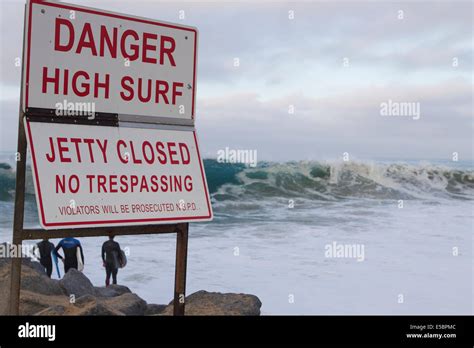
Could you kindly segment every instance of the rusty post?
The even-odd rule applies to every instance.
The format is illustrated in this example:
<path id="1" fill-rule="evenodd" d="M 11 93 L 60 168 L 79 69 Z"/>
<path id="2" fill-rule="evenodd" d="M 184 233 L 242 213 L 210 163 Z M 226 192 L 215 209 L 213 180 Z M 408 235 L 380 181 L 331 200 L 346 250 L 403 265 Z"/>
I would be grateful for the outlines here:
<path id="1" fill-rule="evenodd" d="M 186 279 L 187 259 L 188 239 L 188 235 L 189 223 L 181 224 L 180 225 L 177 235 L 176 254 L 175 282 L 175 286 L 173 308 L 173 314 L 176 316 L 183 316 L 185 313 L 185 299 Z"/>

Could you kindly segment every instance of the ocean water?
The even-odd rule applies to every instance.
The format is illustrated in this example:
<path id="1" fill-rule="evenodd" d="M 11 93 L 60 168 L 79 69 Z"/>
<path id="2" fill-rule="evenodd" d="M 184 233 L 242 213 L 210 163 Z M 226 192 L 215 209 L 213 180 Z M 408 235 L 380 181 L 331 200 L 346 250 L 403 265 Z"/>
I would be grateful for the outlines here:
<path id="1" fill-rule="evenodd" d="M 387 161 L 262 163 L 254 169 L 237 164 L 225 164 L 212 160 L 204 160 L 215 216 L 211 223 L 190 223 L 187 287 L 188 294 L 198 290 L 255 294 L 262 300 L 262 314 L 473 314 L 473 223 L 474 173 L 471 163 L 451 162 Z M 119 283 L 126 285 L 150 303 L 168 303 L 173 295 L 175 250 L 176 237 L 172 235 L 118 236 L 117 241 L 130 252 L 128 266 L 119 272 Z M 0 158 L 0 242 L 11 241 L 14 191 L 14 159 L 8 154 Z M 103 284 L 105 275 L 101 265 L 100 248 L 104 238 L 82 238 L 86 261 L 85 274 L 97 285 Z M 39 226 L 30 173 L 28 177 L 25 226 Z M 357 247 L 364 252 L 357 257 L 328 257 L 327 251 L 333 245 Z"/>

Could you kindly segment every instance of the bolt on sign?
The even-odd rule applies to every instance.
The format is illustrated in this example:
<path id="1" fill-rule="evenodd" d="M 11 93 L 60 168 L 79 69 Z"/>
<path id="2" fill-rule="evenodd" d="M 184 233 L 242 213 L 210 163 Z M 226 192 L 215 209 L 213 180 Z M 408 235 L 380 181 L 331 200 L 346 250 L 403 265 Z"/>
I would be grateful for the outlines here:
<path id="1" fill-rule="evenodd" d="M 37 122 L 25 120 L 25 127 L 32 159 L 33 173 L 38 207 L 41 225 L 46 229 L 66 227 L 125 225 L 136 225 L 193 221 L 206 221 L 212 219 L 212 211 L 206 181 L 195 132 L 183 130 L 132 128 Z"/>
<path id="2" fill-rule="evenodd" d="M 24 76 L 23 111 L 36 108 L 43 109 L 58 109 L 58 105 L 72 105 L 71 109 L 84 103 L 93 103 L 95 111 L 105 113 L 117 114 L 122 117 L 137 116 L 193 120 L 195 108 L 197 32 L 196 28 L 67 4 L 49 1 L 31 0 L 27 3 L 25 51 L 26 70 Z"/>

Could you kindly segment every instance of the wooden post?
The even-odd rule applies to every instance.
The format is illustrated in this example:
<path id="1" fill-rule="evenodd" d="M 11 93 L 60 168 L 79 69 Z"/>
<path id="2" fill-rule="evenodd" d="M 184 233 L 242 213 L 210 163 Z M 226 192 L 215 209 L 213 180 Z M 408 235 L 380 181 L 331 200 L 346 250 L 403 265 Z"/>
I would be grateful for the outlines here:
<path id="1" fill-rule="evenodd" d="M 175 286 L 173 308 L 173 314 L 176 316 L 184 316 L 185 312 L 185 296 L 186 280 L 187 258 L 188 239 L 188 235 L 189 223 L 182 224 L 177 234 L 176 256 L 175 277 Z"/>
<path id="2" fill-rule="evenodd" d="M 19 248 L 20 254 L 23 236 L 24 214 L 25 186 L 27 151 L 26 135 L 23 122 L 24 114 L 22 109 L 23 97 L 23 79 L 24 69 L 22 66 L 21 77 L 20 102 L 19 109 L 18 132 L 16 160 L 15 204 L 12 242 L 13 246 Z M 10 286 L 10 315 L 19 315 L 21 280 L 21 267 L 22 255 L 17 255 L 17 257 L 11 259 Z M 23 40 L 23 48 L 25 41 L 26 27 L 24 25 Z M 27 6 L 25 3 L 24 20 L 26 24 L 26 18 Z M 25 53 L 23 50 L 23 61 L 25 57 Z"/>
<path id="3" fill-rule="evenodd" d="M 27 154 L 26 135 L 24 129 L 22 112 L 20 112 L 18 131 L 18 142 L 16 158 L 17 162 L 16 171 L 15 196 L 15 204 L 13 230 L 13 237 L 12 244 L 21 253 L 22 238 L 24 218 L 25 179 L 26 169 L 26 158 Z M 20 294 L 21 282 L 21 265 L 22 255 L 17 255 L 17 257 L 12 258 L 11 265 L 10 302 L 10 315 L 19 315 Z"/>

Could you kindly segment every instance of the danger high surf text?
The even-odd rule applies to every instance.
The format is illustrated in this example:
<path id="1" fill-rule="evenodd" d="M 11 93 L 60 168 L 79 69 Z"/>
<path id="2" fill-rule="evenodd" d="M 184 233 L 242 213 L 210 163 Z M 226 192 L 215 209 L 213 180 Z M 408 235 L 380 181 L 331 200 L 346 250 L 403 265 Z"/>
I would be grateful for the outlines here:
<path id="1" fill-rule="evenodd" d="M 54 51 L 61 54 L 84 55 L 85 58 L 102 59 L 102 64 L 107 64 L 112 60 L 119 60 L 129 63 L 149 64 L 174 70 L 179 69 L 175 55 L 177 47 L 177 42 L 173 37 L 152 32 L 139 32 L 133 29 L 122 29 L 86 22 L 81 25 L 65 18 L 55 18 L 54 29 Z M 88 98 L 110 99 L 112 91 L 111 86 L 116 85 L 120 86 L 118 97 L 125 102 L 150 103 L 168 105 L 179 105 L 185 86 L 185 81 L 171 81 L 167 79 L 152 79 L 145 76 L 138 77 L 125 74 L 118 76 L 109 73 L 54 67 L 42 66 L 41 93 Z"/>

